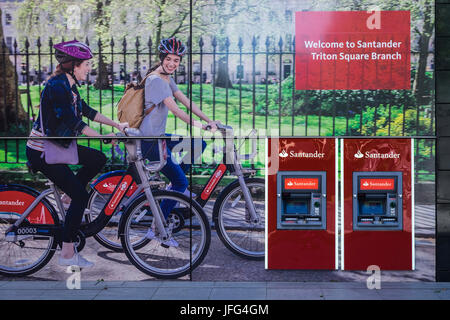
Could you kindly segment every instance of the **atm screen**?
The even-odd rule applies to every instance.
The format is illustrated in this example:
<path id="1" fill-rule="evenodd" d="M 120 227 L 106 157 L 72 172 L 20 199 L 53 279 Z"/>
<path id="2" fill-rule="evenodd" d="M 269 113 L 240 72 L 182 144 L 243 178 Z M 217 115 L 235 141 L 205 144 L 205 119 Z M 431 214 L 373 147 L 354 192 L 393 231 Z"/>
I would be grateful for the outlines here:
<path id="1" fill-rule="evenodd" d="M 377 201 L 371 200 L 367 200 L 363 201 L 360 201 L 360 209 L 359 211 L 361 215 L 384 215 L 385 213 L 385 205 L 384 201 L 378 200 Z"/>
<path id="2" fill-rule="evenodd" d="M 285 207 L 284 214 L 308 214 L 308 210 L 307 201 L 296 201 L 290 200 L 292 201 L 287 200 L 289 201 L 285 201 Z"/>

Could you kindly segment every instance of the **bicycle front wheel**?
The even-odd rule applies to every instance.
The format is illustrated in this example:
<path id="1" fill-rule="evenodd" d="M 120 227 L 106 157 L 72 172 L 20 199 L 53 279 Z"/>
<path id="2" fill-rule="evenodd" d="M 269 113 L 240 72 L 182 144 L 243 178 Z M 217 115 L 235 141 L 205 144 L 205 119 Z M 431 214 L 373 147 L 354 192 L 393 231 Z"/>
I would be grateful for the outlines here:
<path id="1" fill-rule="evenodd" d="M 203 210 L 194 200 L 192 204 L 192 214 L 190 214 L 189 198 L 178 192 L 162 190 L 151 191 L 158 206 L 164 200 L 172 200 L 178 202 L 168 218 L 169 228 L 169 234 L 175 246 L 167 246 L 158 239 L 147 240 L 146 236 L 148 229 L 152 226 L 153 216 L 145 194 L 140 195 L 130 206 L 121 218 L 119 227 L 122 246 L 130 262 L 143 272 L 156 278 L 169 279 L 178 278 L 184 276 L 197 267 L 204 259 L 210 246 L 211 234 L 209 223 Z M 185 220 L 181 223 L 169 217 L 181 217 Z M 135 243 L 142 243 L 148 241 L 145 246 L 136 246 Z"/>
<path id="2" fill-rule="evenodd" d="M 228 249 L 237 255 L 252 260 L 263 260 L 265 253 L 265 206 L 264 202 L 265 198 L 265 181 L 260 178 L 245 178 L 246 185 L 250 192 L 251 197 L 257 213 L 258 222 L 252 221 L 244 197 L 242 189 L 238 181 L 235 181 L 229 185 L 222 191 L 217 200 L 213 209 L 213 217 L 214 225 L 220 239 Z"/>
<path id="3" fill-rule="evenodd" d="M 34 229 L 34 225 L 59 224 L 59 220 L 53 207 L 45 198 L 41 200 L 23 222 L 19 226 L 24 232 L 17 234 L 13 232 L 6 233 L 18 220 L 35 199 L 39 196 L 38 192 L 28 187 L 17 185 L 5 185 L 0 187 L 0 275 L 11 276 L 25 276 L 36 272 L 48 263 L 54 254 L 57 246 L 57 240 L 52 236 L 45 236 L 29 234 L 27 233 Z"/>

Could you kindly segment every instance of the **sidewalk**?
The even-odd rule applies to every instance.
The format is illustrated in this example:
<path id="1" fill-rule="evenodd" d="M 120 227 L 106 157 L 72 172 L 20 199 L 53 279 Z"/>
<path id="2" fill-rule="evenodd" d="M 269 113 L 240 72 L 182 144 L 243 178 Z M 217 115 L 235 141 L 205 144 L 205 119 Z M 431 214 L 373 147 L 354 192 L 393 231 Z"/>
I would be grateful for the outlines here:
<path id="1" fill-rule="evenodd" d="M 356 282 L 337 283 L 333 282 L 200 282 L 178 281 L 144 281 L 136 282 L 132 281 L 120 282 L 82 282 L 79 290 L 68 290 L 65 282 L 57 281 L 0 281 L 0 300 L 140 300 L 277 300 L 419 300 L 450 300 L 450 283 L 420 282 L 391 282 L 381 283 L 381 289 L 368 290 L 366 283 Z"/>

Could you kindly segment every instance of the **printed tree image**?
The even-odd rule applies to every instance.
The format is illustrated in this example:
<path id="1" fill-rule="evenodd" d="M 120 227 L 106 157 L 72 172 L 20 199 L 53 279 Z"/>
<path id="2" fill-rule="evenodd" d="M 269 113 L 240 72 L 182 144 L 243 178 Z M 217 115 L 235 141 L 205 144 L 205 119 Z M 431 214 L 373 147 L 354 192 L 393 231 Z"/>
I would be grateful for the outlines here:
<path id="1" fill-rule="evenodd" d="M 2 12 L 0 8 L 0 49 L 1 53 L 0 60 L 0 124 L 0 132 L 9 132 L 13 124 L 20 126 L 26 125 L 27 115 L 22 106 L 20 99 L 16 99 L 15 91 L 17 87 L 17 75 L 13 65 L 9 58 L 9 51 L 5 43 L 2 24 Z"/>

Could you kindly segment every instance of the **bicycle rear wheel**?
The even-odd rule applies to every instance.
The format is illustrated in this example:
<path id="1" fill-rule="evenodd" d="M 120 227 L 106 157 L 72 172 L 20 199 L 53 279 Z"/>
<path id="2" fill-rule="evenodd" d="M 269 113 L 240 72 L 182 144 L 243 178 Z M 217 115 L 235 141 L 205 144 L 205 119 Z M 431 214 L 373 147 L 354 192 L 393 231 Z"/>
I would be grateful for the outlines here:
<path id="1" fill-rule="evenodd" d="M 182 224 L 169 218 L 169 226 L 174 228 L 169 233 L 174 241 L 178 243 L 177 247 L 169 247 L 163 246 L 160 240 L 156 239 L 151 240 L 143 247 L 136 246 L 136 243 L 149 240 L 145 236 L 153 221 L 153 217 L 145 193 L 139 196 L 122 216 L 119 227 L 122 246 L 129 260 L 141 271 L 156 278 L 169 279 L 181 277 L 189 273 L 191 266 L 194 270 L 204 259 L 210 246 L 211 236 L 210 227 L 206 216 L 202 208 L 194 200 L 192 204 L 192 215 L 189 214 L 189 198 L 182 194 L 177 192 L 161 190 L 151 191 L 158 206 L 162 200 L 173 200 L 179 202 L 170 214 L 179 217 L 186 217 Z M 190 238 L 192 232 L 192 243 Z"/>
<path id="2" fill-rule="evenodd" d="M 252 260 L 263 260 L 265 253 L 265 183 L 264 179 L 258 178 L 245 178 L 245 182 L 250 192 L 259 220 L 257 223 L 251 221 L 250 215 L 247 208 L 242 189 L 238 181 L 235 181 L 226 187 L 220 194 L 213 208 L 213 217 L 214 225 L 220 239 L 228 249 L 237 255 Z"/>
<path id="3" fill-rule="evenodd" d="M 36 272 L 48 263 L 54 254 L 57 246 L 57 240 L 52 236 L 46 236 L 27 234 L 23 235 L 15 234 L 6 234 L 7 230 L 16 222 L 31 204 L 39 195 L 38 192 L 25 186 L 15 185 L 5 185 L 0 187 L 0 274 L 7 276 L 25 276 Z M 59 219 L 53 207 L 46 199 L 42 199 L 19 227 L 32 228 L 36 224 L 59 224 Z"/>
<path id="4" fill-rule="evenodd" d="M 106 226 L 99 232 L 93 236 L 95 240 L 105 247 L 116 252 L 123 252 L 122 248 L 118 234 L 118 226 L 119 222 L 122 212 L 115 212 L 111 218 Z M 104 194 L 99 192 L 95 190 L 91 190 L 90 196 L 87 209 L 87 213 L 85 215 L 86 223 L 90 223 L 95 220 L 102 210 L 112 194 Z"/>

